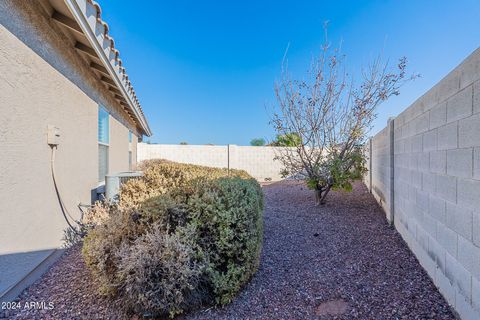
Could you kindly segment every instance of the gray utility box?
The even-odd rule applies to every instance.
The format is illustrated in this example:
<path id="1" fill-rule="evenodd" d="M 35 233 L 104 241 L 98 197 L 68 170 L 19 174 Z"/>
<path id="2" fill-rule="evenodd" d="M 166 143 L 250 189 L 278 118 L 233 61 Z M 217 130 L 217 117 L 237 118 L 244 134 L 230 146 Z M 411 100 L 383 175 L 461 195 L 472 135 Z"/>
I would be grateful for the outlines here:
<path id="1" fill-rule="evenodd" d="M 143 172 L 139 171 L 131 171 L 129 172 L 121 172 L 113 174 L 107 175 L 105 177 L 105 198 L 110 201 L 116 201 L 121 185 L 131 179 L 135 179 L 139 177 L 143 176 Z"/>

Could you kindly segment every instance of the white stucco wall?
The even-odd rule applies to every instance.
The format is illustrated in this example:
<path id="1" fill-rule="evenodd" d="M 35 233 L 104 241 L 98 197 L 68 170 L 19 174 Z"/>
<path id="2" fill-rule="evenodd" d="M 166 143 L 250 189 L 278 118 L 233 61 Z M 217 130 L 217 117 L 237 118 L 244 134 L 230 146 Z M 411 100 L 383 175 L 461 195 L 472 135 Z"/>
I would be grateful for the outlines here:
<path id="1" fill-rule="evenodd" d="M 138 137 L 134 135 L 132 137 L 132 141 L 133 142 L 129 143 L 129 149 L 132 153 L 132 168 L 130 168 L 134 170 L 136 169 L 137 161 L 137 157 L 138 159 L 137 153 Z"/>
<path id="2" fill-rule="evenodd" d="M 128 171 L 128 127 L 136 131 L 134 123 L 124 115 L 122 109 L 99 82 L 86 63 L 73 48 L 69 41 L 43 11 L 37 1 L 0 1 L 0 205 L 0 298 L 62 244 L 63 231 L 67 226 L 62 215 L 53 185 L 51 170 L 51 149 L 47 143 L 47 125 L 56 125 L 60 130 L 60 140 L 55 161 L 59 190 L 69 212 L 74 218 L 79 219 L 78 203 L 91 204 L 92 190 L 98 186 L 98 147 L 97 142 L 98 104 L 104 105 L 112 115 L 110 119 L 110 171 Z"/>
<path id="3" fill-rule="evenodd" d="M 129 141 L 128 137 L 129 129 L 122 125 L 119 121 L 112 117 L 110 117 L 110 135 L 109 158 L 109 173 L 121 172 L 127 170 L 129 166 L 128 152 L 129 150 Z"/>
<path id="4" fill-rule="evenodd" d="M 10 227 L 3 230 L 0 234 L 0 254 L 58 247 L 61 233 L 52 238 L 50 230 L 61 230 L 64 224 L 63 219 L 59 214 L 52 182 L 50 167 L 51 148 L 47 144 L 47 125 L 52 124 L 59 127 L 61 135 L 55 162 L 60 187 L 68 207 L 75 214 L 74 208 L 78 202 L 90 203 L 90 190 L 96 186 L 97 161 L 91 161 L 97 158 L 97 104 L 32 51 L 7 30 L 0 25 L 0 93 L 0 102 L 2 117 L 0 117 L 0 145 L 2 149 L 2 161 L 0 161 L 0 197 L 2 221 L 7 222 Z"/>

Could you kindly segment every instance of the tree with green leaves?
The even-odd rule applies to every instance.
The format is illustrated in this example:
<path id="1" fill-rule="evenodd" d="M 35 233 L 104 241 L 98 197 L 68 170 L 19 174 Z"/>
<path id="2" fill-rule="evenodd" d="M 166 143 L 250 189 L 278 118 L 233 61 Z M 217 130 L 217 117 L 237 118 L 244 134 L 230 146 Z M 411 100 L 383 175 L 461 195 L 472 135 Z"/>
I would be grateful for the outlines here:
<path id="1" fill-rule="evenodd" d="M 345 56 L 341 54 L 339 49 L 332 48 L 327 40 L 317 58 L 313 59 L 311 66 L 305 77 L 301 79 L 293 79 L 287 69 L 285 59 L 282 65 L 282 75 L 280 81 L 275 84 L 275 92 L 277 100 L 271 122 L 279 137 L 286 137 L 295 133 L 298 144 L 292 148 L 279 148 L 277 156 L 284 166 L 283 175 L 306 180 L 308 186 L 315 191 L 317 205 L 325 203 L 326 197 L 331 189 L 351 190 L 353 180 L 361 178 L 366 170 L 363 146 L 377 114 L 377 107 L 393 95 L 398 95 L 400 87 L 407 81 L 414 79 L 416 75 L 408 76 L 406 72 L 407 60 L 402 57 L 394 68 L 379 57 L 366 67 L 362 69 L 361 76 L 357 81 L 345 71 Z"/>
<path id="2" fill-rule="evenodd" d="M 266 142 L 265 139 L 261 138 L 255 138 L 251 140 L 250 143 L 251 146 L 265 146 Z"/>
<path id="3" fill-rule="evenodd" d="M 269 146 L 286 147 L 296 147 L 300 145 L 301 145 L 301 138 L 299 134 L 295 133 L 288 133 L 284 134 L 277 134 L 276 137 L 275 141 L 269 144 L 271 145 Z"/>

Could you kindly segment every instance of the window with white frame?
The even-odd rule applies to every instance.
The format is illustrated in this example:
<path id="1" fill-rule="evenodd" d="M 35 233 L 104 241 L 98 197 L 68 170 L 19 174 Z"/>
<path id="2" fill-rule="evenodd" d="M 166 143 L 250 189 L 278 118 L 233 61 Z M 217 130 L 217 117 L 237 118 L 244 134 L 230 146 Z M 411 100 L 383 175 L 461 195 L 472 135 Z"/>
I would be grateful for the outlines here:
<path id="1" fill-rule="evenodd" d="M 107 111 L 101 106 L 99 106 L 98 113 L 98 147 L 99 163 L 98 180 L 100 181 L 104 181 L 105 177 L 108 173 L 109 151 L 109 115 Z"/>
<path id="2" fill-rule="evenodd" d="M 130 129 L 128 134 L 129 146 L 128 156 L 129 166 L 129 170 L 133 170 L 133 159 L 132 148 L 133 134 L 131 130 Z"/>
<path id="3" fill-rule="evenodd" d="M 133 158 L 132 151 L 130 151 L 128 152 L 129 162 L 129 169 L 130 171 L 133 170 Z"/>

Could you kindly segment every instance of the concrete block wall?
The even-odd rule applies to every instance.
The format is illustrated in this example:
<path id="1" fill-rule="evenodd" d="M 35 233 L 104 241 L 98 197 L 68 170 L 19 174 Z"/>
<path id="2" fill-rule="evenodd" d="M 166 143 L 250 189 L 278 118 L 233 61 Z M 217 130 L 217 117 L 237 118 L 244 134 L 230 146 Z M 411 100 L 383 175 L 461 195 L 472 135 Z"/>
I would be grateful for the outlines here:
<path id="1" fill-rule="evenodd" d="M 253 177 L 260 181 L 277 181 L 282 180 L 281 172 L 283 168 L 283 166 L 280 161 L 275 160 L 277 153 L 277 147 L 238 146 L 233 145 L 229 145 L 230 155 L 230 168 L 245 170 Z"/>
<path id="2" fill-rule="evenodd" d="M 392 169 L 393 143 L 391 138 L 393 133 L 393 121 L 389 121 L 387 126 L 376 135 L 370 139 L 369 144 L 370 146 L 371 144 L 369 166 L 371 183 L 369 186 L 372 193 L 385 212 L 388 220 L 392 223 L 393 221 L 393 198 L 394 198 L 392 185 L 393 177 Z"/>
<path id="3" fill-rule="evenodd" d="M 151 159 L 164 159 L 181 163 L 187 163 L 220 168 L 228 167 L 228 146 L 193 145 L 178 145 L 156 144 L 139 143 L 137 147 L 137 158 L 138 162 Z"/>
<path id="4" fill-rule="evenodd" d="M 388 143 L 385 133 L 388 127 L 372 138 L 372 163 L 370 164 L 372 180 L 372 191 L 380 201 L 380 194 L 389 194 L 393 196 L 392 212 L 385 212 L 394 219 L 394 225 L 410 247 L 441 292 L 458 313 L 462 319 L 480 319 L 480 49 L 478 49 L 436 85 L 393 120 L 393 133 Z M 393 161 L 389 161 L 385 151 L 387 143 L 393 144 Z M 390 191 L 386 183 L 389 171 L 393 178 Z M 385 202 L 389 199 L 384 195 Z"/>
<path id="5" fill-rule="evenodd" d="M 259 181 L 278 181 L 282 179 L 280 172 L 283 168 L 281 162 L 275 159 L 278 151 L 276 147 L 260 147 L 231 145 L 221 146 L 199 145 L 179 145 L 151 144 L 139 143 L 137 153 L 138 161 L 153 159 L 165 159 L 181 163 L 187 163 L 213 167 L 237 169 L 245 170 L 252 176 Z"/>
<path id="6" fill-rule="evenodd" d="M 367 170 L 366 174 L 364 175 L 363 180 L 364 183 L 367 187 L 370 192 L 372 192 L 372 160 L 371 162 L 372 157 L 371 153 L 372 147 L 371 148 L 372 142 L 372 138 L 370 138 L 365 144 L 363 149 L 365 161 L 365 166 Z"/>

